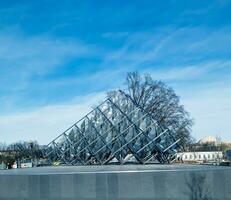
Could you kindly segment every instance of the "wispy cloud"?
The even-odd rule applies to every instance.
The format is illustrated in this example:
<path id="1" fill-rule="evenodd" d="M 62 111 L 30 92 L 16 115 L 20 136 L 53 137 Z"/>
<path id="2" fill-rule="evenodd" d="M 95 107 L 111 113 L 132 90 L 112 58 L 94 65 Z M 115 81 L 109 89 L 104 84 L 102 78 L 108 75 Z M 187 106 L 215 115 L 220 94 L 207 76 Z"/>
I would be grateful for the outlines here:
<path id="1" fill-rule="evenodd" d="M 73 98 L 72 101 L 61 104 L 47 106 L 34 108 L 34 109 L 29 111 L 16 113 L 12 113 L 8 115 L 0 115 L 1 138 L 1 142 L 7 142 L 7 143 L 24 140 L 36 140 L 42 144 L 46 144 L 64 131 L 86 114 L 97 104 L 105 98 L 105 93 L 93 93 L 85 96 L 77 97 Z"/>
<path id="2" fill-rule="evenodd" d="M 100 52 L 95 50 L 95 46 L 87 44 L 77 39 L 70 38 L 64 39 L 57 38 L 48 34 L 33 36 L 26 36 L 19 28 L 11 27 L 0 31 L 0 44 L 1 42 L 0 51 L 0 91 L 1 95 L 0 100 L 2 106 L 1 113 L 5 110 L 16 109 L 15 106 L 21 102 L 28 102 L 32 101 L 33 97 L 39 94 L 38 88 L 43 87 L 43 91 L 51 86 L 44 83 L 48 83 L 47 78 L 51 74 L 64 69 L 68 63 L 74 59 L 82 59 L 90 57 L 88 56 L 94 57 Z M 63 84 L 60 84 L 50 89 L 59 89 L 57 88 Z M 30 93 L 30 96 L 26 95 Z M 35 101 L 40 101 L 35 99 Z"/>
<path id="3" fill-rule="evenodd" d="M 151 73 L 154 79 L 162 80 L 166 82 L 176 90 L 182 101 L 195 119 L 196 123 L 194 131 L 199 135 L 214 133 L 215 126 L 210 126 L 210 120 L 214 123 L 227 114 L 231 109 L 227 106 L 230 99 L 228 94 L 231 81 L 231 57 L 231 26 L 228 20 L 230 4 L 225 0 L 209 3 L 195 4 L 189 2 L 182 7 L 176 2 L 170 1 L 153 6 L 153 3 L 123 3 L 121 8 L 121 2 L 109 3 L 103 5 L 76 2 L 60 3 L 55 6 L 48 2 L 45 9 L 42 2 L 31 2 L 10 4 L 6 6 L 1 4 L 0 15 L 1 19 L 0 28 L 0 99 L 1 109 L 0 126 L 3 133 L 2 137 L 9 141 L 27 138 L 31 135 L 32 139 L 45 141 L 48 133 L 52 133 L 50 139 L 57 134 L 57 129 L 62 130 L 71 125 L 73 121 L 88 110 L 90 105 L 87 97 L 83 105 L 77 100 L 89 93 L 105 91 L 123 86 L 124 79 L 127 72 L 137 70 L 143 73 Z M 230 128 L 227 121 L 219 122 L 225 136 Z M 207 115 L 212 107 L 214 108 L 212 113 L 213 117 Z M 39 15 L 34 15 L 38 10 L 42 10 Z M 140 7 L 141 12 L 137 13 L 137 7 Z M 92 96 L 92 100 L 98 100 Z M 29 131 L 34 130 L 33 135 Z M 38 132 L 40 125 L 41 133 Z M 11 136 L 12 131 L 15 137 Z"/>
<path id="4" fill-rule="evenodd" d="M 128 69 L 135 69 L 145 73 L 151 73 L 153 78 L 158 80 L 162 80 L 170 84 L 181 98 L 181 103 L 185 105 L 186 110 L 190 112 L 195 122 L 193 129 L 193 136 L 197 139 L 210 135 L 218 135 L 225 140 L 231 140 L 229 130 L 231 130 L 230 124 L 227 120 L 231 111 L 229 104 L 231 100 L 230 82 L 231 76 L 230 72 L 231 68 L 230 51 L 229 45 L 231 45 L 230 36 L 231 30 L 229 26 L 218 30 L 211 30 L 198 27 L 196 28 L 183 28 L 178 30 L 173 28 L 172 30 L 166 29 L 160 33 L 153 32 L 153 34 L 147 33 L 140 33 L 130 36 L 121 48 L 107 57 L 106 62 L 122 66 Z"/>
<path id="5" fill-rule="evenodd" d="M 231 69 L 231 60 L 214 60 L 212 61 L 206 62 L 202 62 L 192 65 L 186 66 L 188 65 L 176 66 L 172 66 L 168 69 L 170 70 L 162 69 L 156 69 L 158 70 L 152 69 L 147 69 L 142 72 L 147 73 L 151 73 L 153 78 L 158 79 L 165 81 L 181 81 L 179 80 L 191 81 L 196 79 L 200 79 L 200 81 L 203 77 L 205 78 L 210 74 L 216 72 L 214 73 L 219 73 L 225 69 L 226 70 L 227 68 Z"/>
<path id="6" fill-rule="evenodd" d="M 179 67 L 183 67 L 183 65 L 194 65 L 215 60 L 229 59 L 231 41 L 229 36 L 231 32 L 231 28 L 229 27 L 216 30 L 210 30 L 202 27 L 192 28 L 185 28 L 163 27 L 162 29 L 149 31 L 150 32 L 141 32 L 130 34 L 125 38 L 127 38 L 121 48 L 108 52 L 105 61 L 105 65 L 120 66 L 128 68 L 157 68 L 165 68 L 169 66 L 178 65 Z"/>
<path id="7" fill-rule="evenodd" d="M 4 31 L 0 31 L 0 44 L 1 42 L 0 51 L 0 78 L 4 86 L 4 87 L 8 87 L 12 80 L 14 80 L 14 84 L 17 83 L 16 87 L 9 87 L 16 89 L 19 87 L 23 87 L 32 75 L 44 75 L 61 66 L 67 62 L 72 58 L 86 57 L 93 54 L 93 50 L 92 47 L 77 40 L 71 40 L 65 39 L 60 40 L 54 37 L 46 35 L 35 36 L 27 37 L 17 29 L 11 28 Z M 5 82 L 9 84 L 4 84 Z"/>

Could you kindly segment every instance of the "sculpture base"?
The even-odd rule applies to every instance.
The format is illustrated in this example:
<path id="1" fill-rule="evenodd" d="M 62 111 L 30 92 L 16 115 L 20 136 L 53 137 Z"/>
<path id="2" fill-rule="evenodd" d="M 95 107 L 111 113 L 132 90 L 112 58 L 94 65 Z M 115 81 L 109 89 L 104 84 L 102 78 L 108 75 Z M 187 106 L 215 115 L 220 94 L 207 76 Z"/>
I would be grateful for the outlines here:
<path id="1" fill-rule="evenodd" d="M 103 200 L 107 199 L 114 200 L 164 200 L 210 199 L 231 200 L 231 167 L 192 165 L 176 164 L 178 165 L 157 165 L 127 165 L 123 166 L 117 165 L 95 166 L 61 167 L 46 167 L 25 169 L 3 170 L 0 171 L 0 199 L 3 200 L 27 200 L 62 200 L 90 200 L 92 199 Z"/>

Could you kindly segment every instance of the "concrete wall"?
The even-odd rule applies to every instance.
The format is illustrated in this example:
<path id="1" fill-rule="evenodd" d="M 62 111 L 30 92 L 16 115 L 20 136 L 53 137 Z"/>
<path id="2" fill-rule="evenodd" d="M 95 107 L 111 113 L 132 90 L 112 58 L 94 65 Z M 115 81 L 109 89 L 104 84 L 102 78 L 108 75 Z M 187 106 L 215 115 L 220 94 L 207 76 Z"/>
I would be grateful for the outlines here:
<path id="1" fill-rule="evenodd" d="M 224 170 L 214 170 L 202 171 L 198 170 L 190 171 L 165 171 L 143 172 L 91 173 L 69 174 L 28 175 L 0 175 L 0 200 L 39 200 L 37 199 L 46 200 L 61 200 L 88 200 L 92 199 L 103 200 L 107 199 L 114 200 L 120 199 L 127 200 L 176 200 L 207 200 L 212 199 L 227 200 L 231 200 L 231 168 L 224 168 Z"/>

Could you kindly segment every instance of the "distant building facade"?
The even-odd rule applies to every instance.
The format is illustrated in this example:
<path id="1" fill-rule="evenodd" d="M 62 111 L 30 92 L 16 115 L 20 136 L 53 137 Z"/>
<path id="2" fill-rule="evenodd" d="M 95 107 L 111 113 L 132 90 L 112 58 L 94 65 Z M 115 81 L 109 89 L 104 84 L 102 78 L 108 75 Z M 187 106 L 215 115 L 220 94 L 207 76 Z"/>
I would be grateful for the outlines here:
<path id="1" fill-rule="evenodd" d="M 218 162 L 223 159 L 223 152 L 221 151 L 202 151 L 200 152 L 186 152 L 178 153 L 178 161 L 187 162 L 203 163 L 210 162 Z"/>
<path id="2" fill-rule="evenodd" d="M 229 141 L 224 141 L 220 139 L 217 137 L 212 136 L 209 136 L 205 137 L 197 142 L 200 144 L 212 144 L 216 146 L 220 146 L 223 145 L 230 146 L 231 148 L 231 142 Z"/>
<path id="3" fill-rule="evenodd" d="M 197 143 L 202 144 L 211 143 L 215 145 L 220 145 L 221 143 L 221 141 L 217 138 L 213 136 L 207 136 L 205 137 L 198 141 L 200 142 Z"/>

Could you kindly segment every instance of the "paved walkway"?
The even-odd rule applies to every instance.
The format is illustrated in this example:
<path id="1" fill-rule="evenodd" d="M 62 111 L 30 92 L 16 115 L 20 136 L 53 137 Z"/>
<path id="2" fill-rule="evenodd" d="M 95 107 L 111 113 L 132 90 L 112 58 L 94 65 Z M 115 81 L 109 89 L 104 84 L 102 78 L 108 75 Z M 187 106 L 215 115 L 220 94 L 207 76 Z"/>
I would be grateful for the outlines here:
<path id="1" fill-rule="evenodd" d="M 0 170 L 0 175 L 32 175 L 53 174 L 72 174 L 93 173 L 122 173 L 143 172 L 157 172 L 164 171 L 168 172 L 175 171 L 193 171 L 197 170 L 201 171 L 206 170 L 231 170 L 231 167 L 219 166 L 200 165 L 182 164 L 160 165 L 162 164 L 151 164 L 149 165 L 113 165 L 91 166 L 68 166 L 42 167 L 32 168 L 18 169 L 4 170 Z"/>

